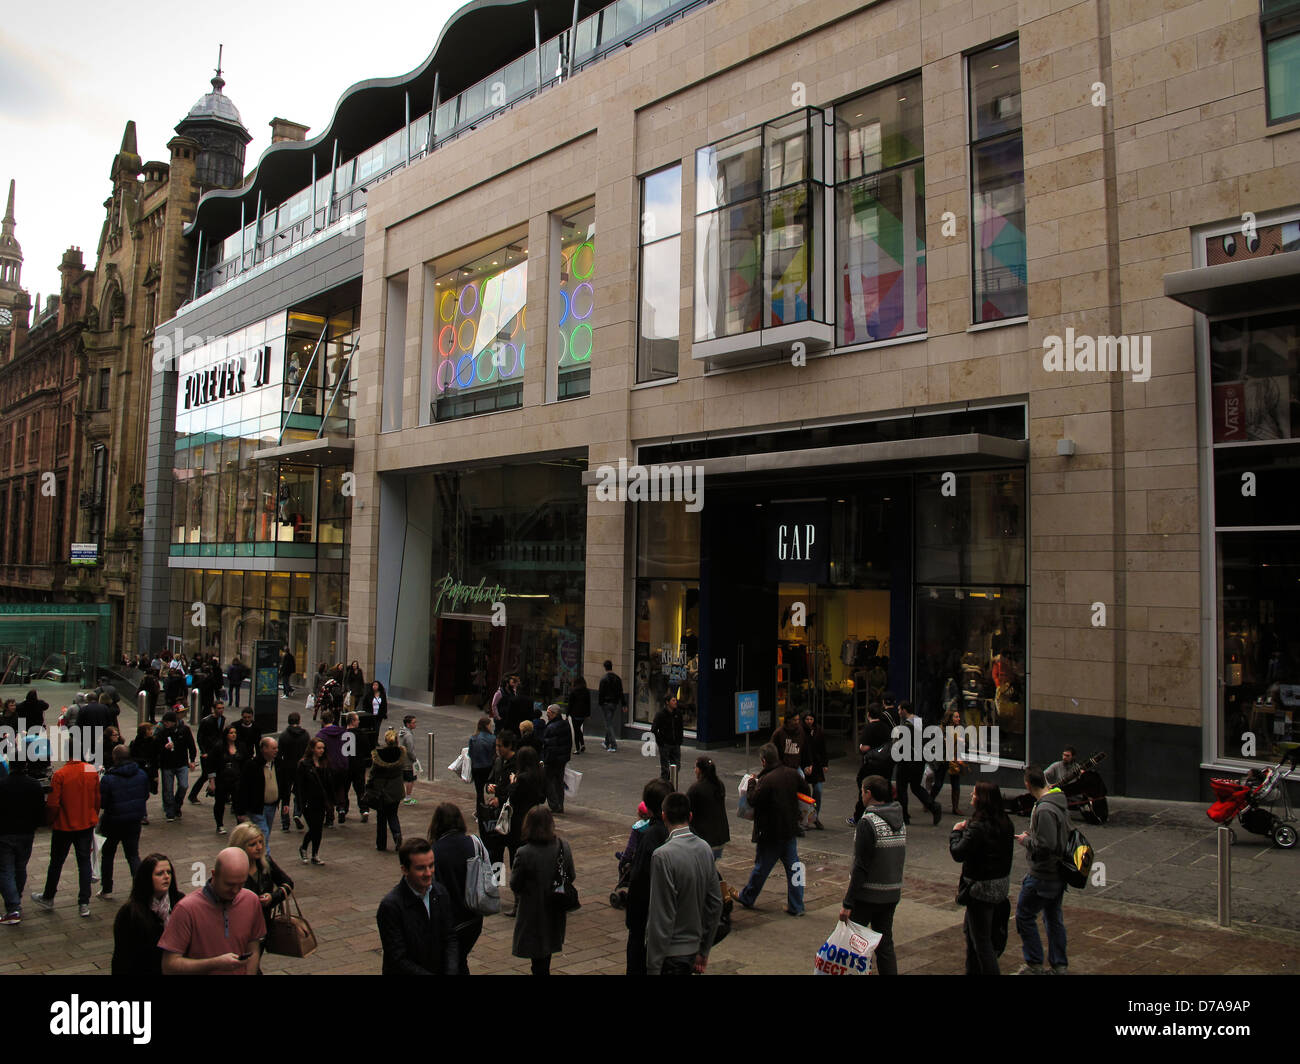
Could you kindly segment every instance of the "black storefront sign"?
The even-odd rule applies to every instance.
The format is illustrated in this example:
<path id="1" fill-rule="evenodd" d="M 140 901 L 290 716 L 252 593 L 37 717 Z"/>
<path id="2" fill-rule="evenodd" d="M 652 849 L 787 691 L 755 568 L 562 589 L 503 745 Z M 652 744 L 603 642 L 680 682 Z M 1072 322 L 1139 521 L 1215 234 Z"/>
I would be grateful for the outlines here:
<path id="1" fill-rule="evenodd" d="M 823 499 L 804 502 L 776 503 L 767 508 L 763 549 L 767 579 L 776 582 L 823 584 L 828 582 L 831 538 L 829 507 Z"/>
<path id="2" fill-rule="evenodd" d="M 256 723 L 265 735 L 279 733 L 278 714 L 278 700 L 280 688 L 278 681 L 280 654 L 283 644 L 277 640 L 258 640 L 254 642 L 253 665 L 252 702 Z"/>

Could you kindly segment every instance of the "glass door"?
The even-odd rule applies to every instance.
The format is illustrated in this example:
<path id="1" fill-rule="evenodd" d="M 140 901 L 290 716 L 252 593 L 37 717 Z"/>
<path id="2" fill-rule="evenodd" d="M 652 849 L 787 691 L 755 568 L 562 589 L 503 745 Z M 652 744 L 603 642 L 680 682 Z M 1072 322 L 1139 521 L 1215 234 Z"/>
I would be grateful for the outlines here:
<path id="1" fill-rule="evenodd" d="M 290 679 L 291 685 L 301 684 L 314 673 L 313 660 L 309 652 L 310 627 L 313 619 L 309 617 L 292 617 L 289 623 L 289 648 L 293 655 L 297 666 L 297 672 Z"/>
<path id="2" fill-rule="evenodd" d="M 346 651 L 346 621 L 340 618 L 316 617 L 310 619 L 311 627 L 311 652 L 309 658 L 310 667 L 314 676 L 316 664 L 323 661 L 329 669 L 342 661 Z"/>

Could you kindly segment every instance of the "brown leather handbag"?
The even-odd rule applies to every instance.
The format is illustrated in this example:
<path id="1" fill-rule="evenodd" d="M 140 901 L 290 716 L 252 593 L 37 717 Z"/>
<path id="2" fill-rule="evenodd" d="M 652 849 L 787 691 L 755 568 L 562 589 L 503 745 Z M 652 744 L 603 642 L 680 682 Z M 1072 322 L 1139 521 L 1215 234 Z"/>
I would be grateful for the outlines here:
<path id="1" fill-rule="evenodd" d="M 286 897 L 270 919 L 265 944 L 265 953 L 300 958 L 308 956 L 317 949 L 317 939 L 309 923 L 303 916 L 293 891 L 286 888 Z M 289 913 L 289 901 L 292 901 L 296 915 Z"/>

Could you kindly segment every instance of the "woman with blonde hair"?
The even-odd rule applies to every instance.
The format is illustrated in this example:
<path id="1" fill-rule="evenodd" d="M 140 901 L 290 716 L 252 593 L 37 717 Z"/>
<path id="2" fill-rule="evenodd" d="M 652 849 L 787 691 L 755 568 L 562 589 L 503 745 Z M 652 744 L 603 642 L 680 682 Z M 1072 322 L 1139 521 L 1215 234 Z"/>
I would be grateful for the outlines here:
<path id="1" fill-rule="evenodd" d="M 384 735 L 383 745 L 372 752 L 370 774 L 365 794 L 365 804 L 376 811 L 376 850 L 387 850 L 387 839 L 390 829 L 396 846 L 401 846 L 402 838 L 399 811 L 405 792 L 403 777 L 411 768 L 410 755 L 399 742 L 397 732 L 390 728 Z"/>
<path id="2" fill-rule="evenodd" d="M 249 859 L 249 872 L 245 887 L 258 896 L 267 920 L 286 898 L 288 892 L 293 889 L 294 882 L 275 862 L 266 851 L 265 837 L 259 826 L 250 822 L 245 822 L 234 829 L 230 836 L 230 845 L 244 850 Z"/>

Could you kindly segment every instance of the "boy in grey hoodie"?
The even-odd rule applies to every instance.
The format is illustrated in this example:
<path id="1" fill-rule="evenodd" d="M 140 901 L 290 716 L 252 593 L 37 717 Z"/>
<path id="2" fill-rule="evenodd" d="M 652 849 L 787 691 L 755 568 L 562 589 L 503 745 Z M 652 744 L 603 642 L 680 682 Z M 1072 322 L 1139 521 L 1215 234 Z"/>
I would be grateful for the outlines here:
<path id="1" fill-rule="evenodd" d="M 1023 880 L 1016 911 L 1016 929 L 1021 938 L 1024 964 L 1017 974 L 1045 974 L 1043 950 L 1037 926 L 1038 912 L 1043 913 L 1048 935 L 1048 958 L 1051 974 L 1063 975 L 1068 973 L 1066 928 L 1063 921 L 1062 906 L 1065 884 L 1058 864 L 1064 854 L 1069 830 L 1067 799 L 1057 787 L 1048 788 L 1043 770 L 1032 765 L 1025 769 L 1025 785 L 1036 800 L 1031 816 L 1029 830 L 1017 836 L 1017 841 L 1026 847 L 1031 869 Z"/>

